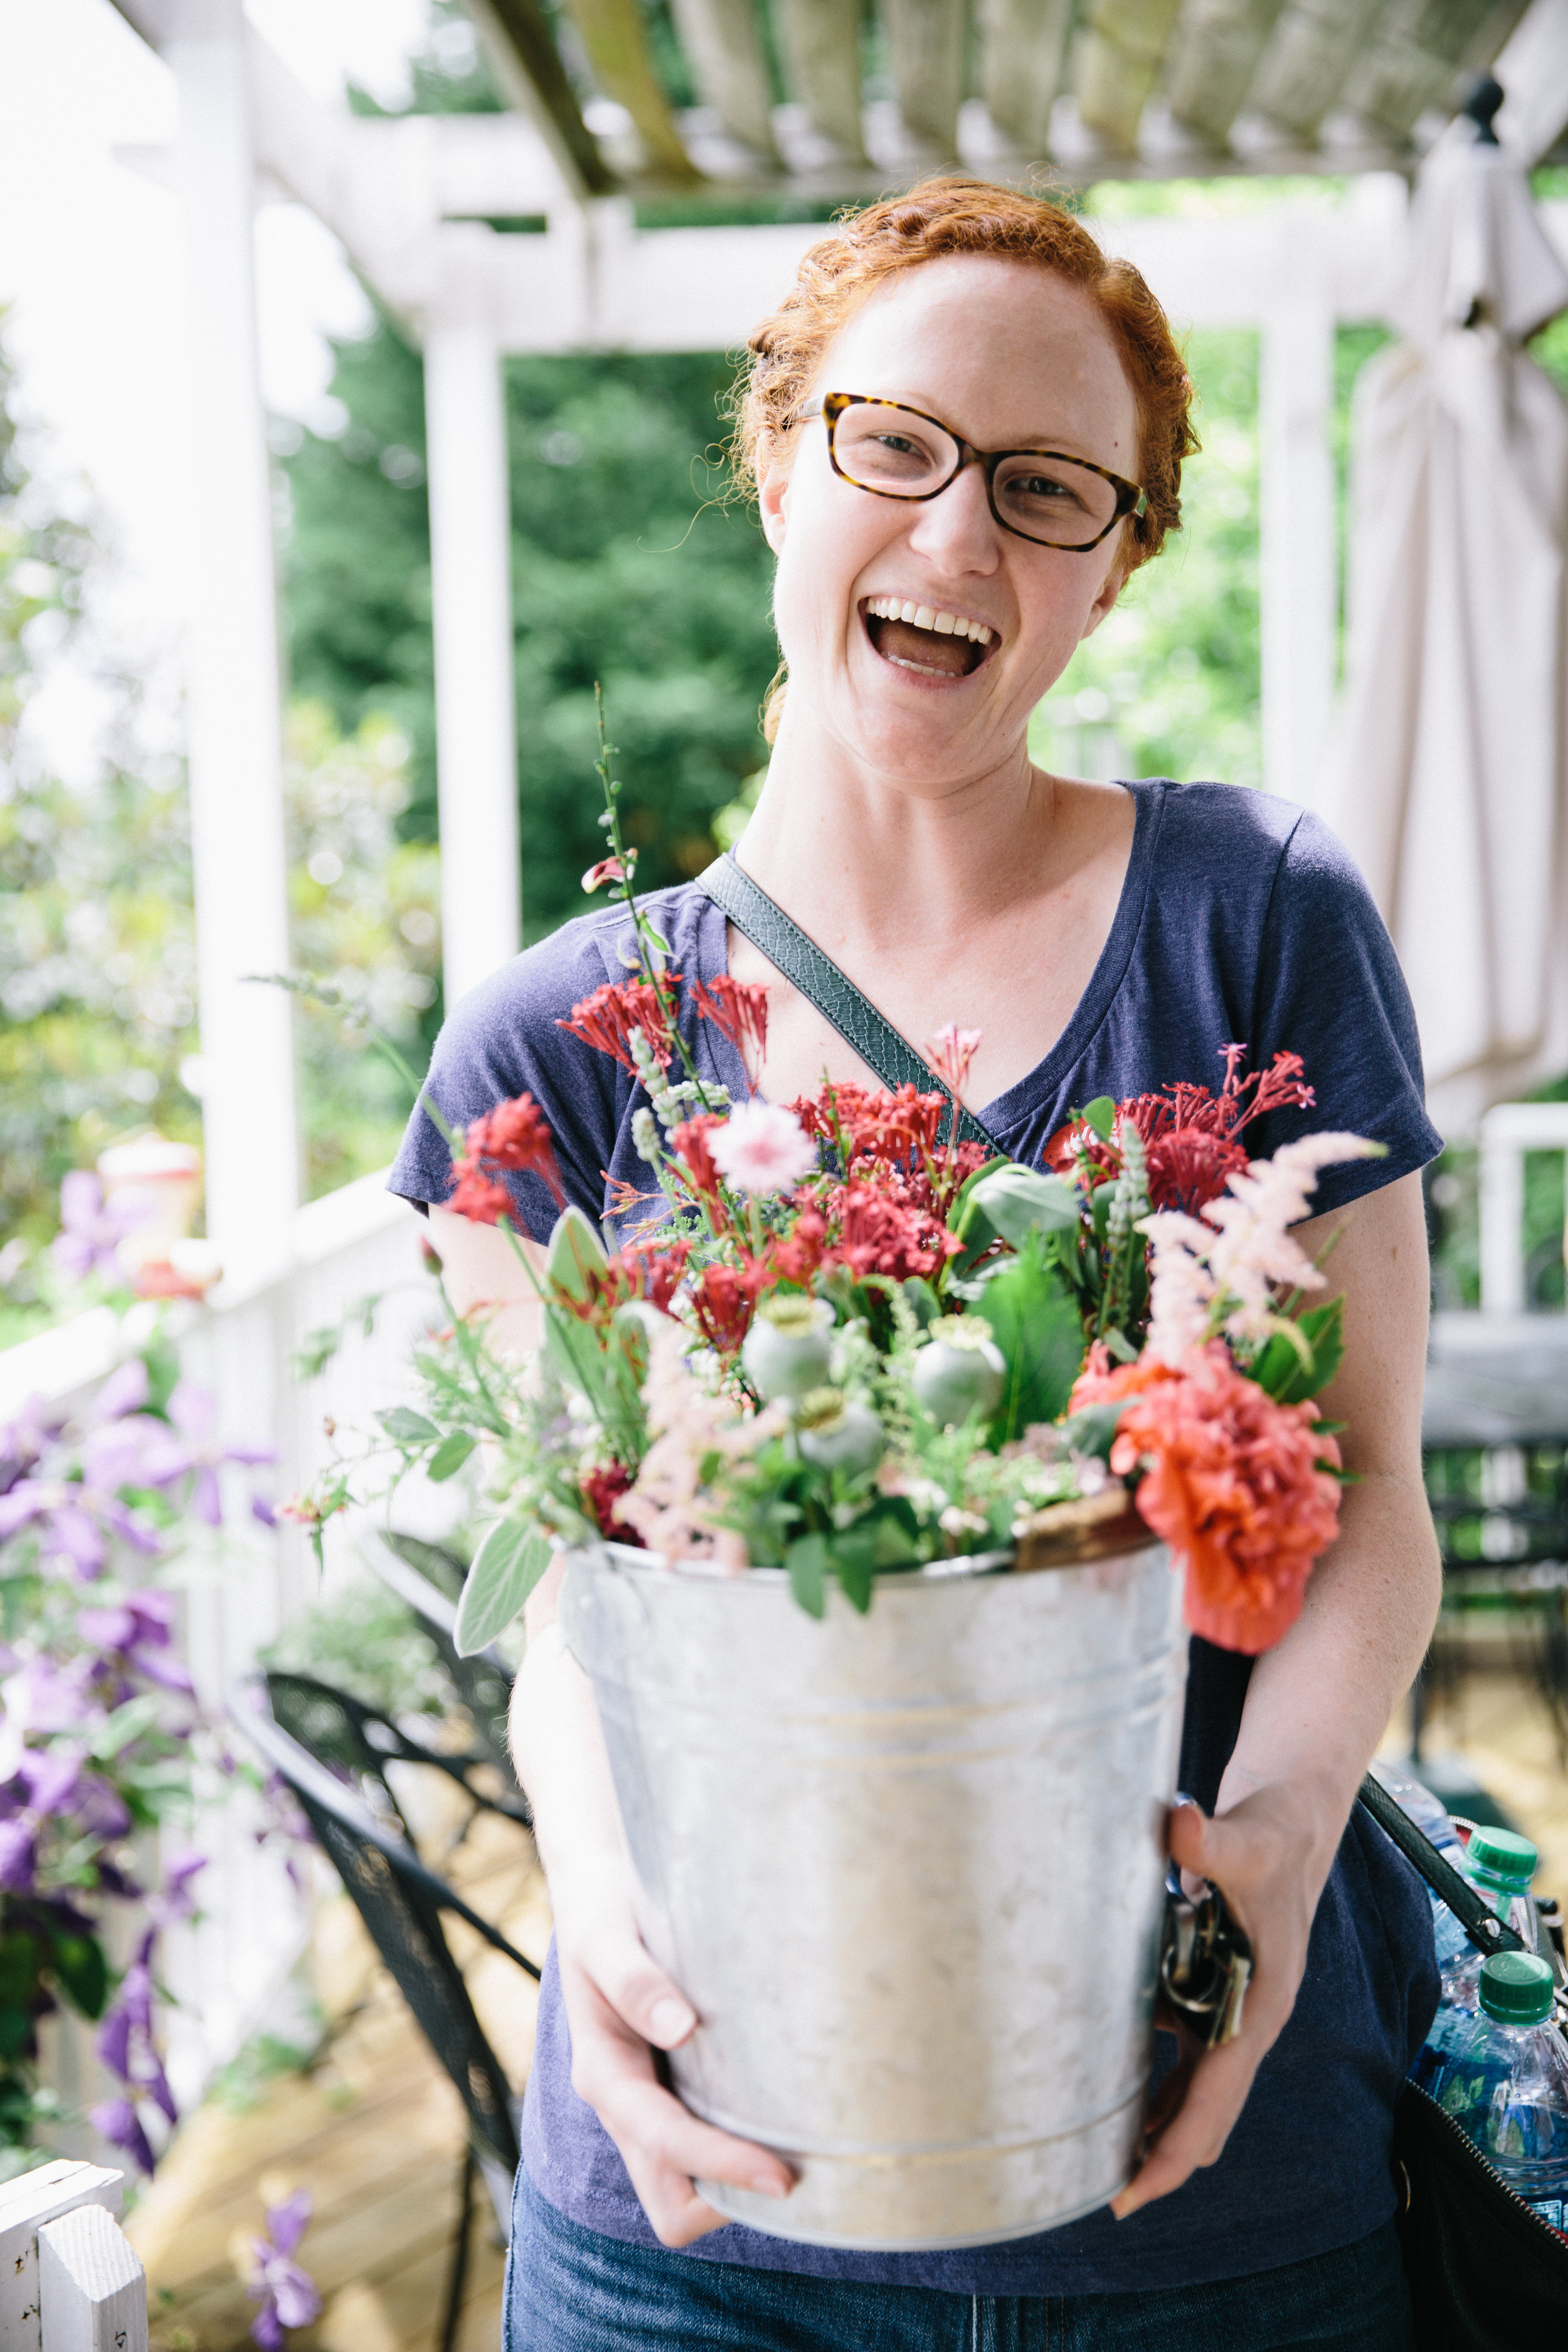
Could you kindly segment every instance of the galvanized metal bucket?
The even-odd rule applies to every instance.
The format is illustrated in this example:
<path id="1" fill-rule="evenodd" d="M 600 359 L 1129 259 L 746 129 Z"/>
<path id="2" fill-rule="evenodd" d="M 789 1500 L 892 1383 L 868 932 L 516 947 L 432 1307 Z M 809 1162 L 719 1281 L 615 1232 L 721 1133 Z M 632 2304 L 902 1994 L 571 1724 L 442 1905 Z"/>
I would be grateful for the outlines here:
<path id="1" fill-rule="evenodd" d="M 701 2023 L 668 2063 L 675 2089 L 700 2117 L 786 2154 L 798 2185 L 784 2203 L 707 2181 L 702 2193 L 727 2216 L 785 2239 L 868 2250 L 921 2250 L 995 2242 L 1050 2228 L 1101 2206 L 1133 2170 L 1149 2068 L 1164 1871 L 1163 1819 L 1173 1790 L 1187 1664 L 1178 1587 L 1163 1547 L 1151 1544 L 1080 1565 L 1016 1574 L 1005 1556 L 880 1576 L 864 1618 L 831 1590 L 825 1622 L 805 1616 L 777 1570 L 723 1576 L 699 1562 L 674 1571 L 619 1545 L 574 1553 L 561 1602 L 567 1643 L 593 1680 L 638 1885 L 638 1919 L 649 1949 L 692 2000 Z"/>

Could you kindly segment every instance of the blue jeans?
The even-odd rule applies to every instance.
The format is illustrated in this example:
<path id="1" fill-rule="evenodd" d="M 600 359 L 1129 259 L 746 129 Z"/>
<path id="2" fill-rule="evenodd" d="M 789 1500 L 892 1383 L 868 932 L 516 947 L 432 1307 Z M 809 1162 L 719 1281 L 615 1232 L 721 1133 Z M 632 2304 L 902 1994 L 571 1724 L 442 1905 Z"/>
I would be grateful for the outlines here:
<path id="1" fill-rule="evenodd" d="M 506 2282 L 504 2352 L 685 2352 L 702 2346 L 722 2352 L 1411 2352 L 1410 2318 L 1399 2249 L 1393 2223 L 1348 2247 L 1283 2268 L 1212 2284 L 1102 2296 L 973 2297 L 927 2288 L 870 2284 L 689 2260 L 677 2252 L 637 2246 L 587 2230 L 548 2204 L 519 2170 Z"/>

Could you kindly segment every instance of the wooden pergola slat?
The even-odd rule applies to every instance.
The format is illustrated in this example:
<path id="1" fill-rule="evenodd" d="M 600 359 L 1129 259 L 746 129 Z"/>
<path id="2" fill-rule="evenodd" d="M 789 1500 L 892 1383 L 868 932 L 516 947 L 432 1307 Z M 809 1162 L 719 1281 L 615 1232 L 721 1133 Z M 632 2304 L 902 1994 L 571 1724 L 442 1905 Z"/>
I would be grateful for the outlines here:
<path id="1" fill-rule="evenodd" d="M 805 105 L 814 130 L 835 145 L 848 163 L 866 162 L 862 131 L 859 30 L 857 11 L 843 0 L 775 0 L 785 75 L 793 94 Z"/>
<path id="2" fill-rule="evenodd" d="M 569 182 L 586 196 L 612 194 L 618 184 L 583 117 L 538 0 L 470 0 L 469 11 L 509 100 L 527 108 L 538 120 Z"/>
<path id="3" fill-rule="evenodd" d="M 1129 154 L 1135 149 L 1142 109 L 1155 88 L 1166 47 L 1182 0 L 1091 0 L 1076 68 L 1076 94 L 1079 119 L 1113 151 Z"/>
<path id="4" fill-rule="evenodd" d="M 911 141 L 944 158 L 956 157 L 958 116 L 963 95 L 965 23 L 964 0 L 883 0 L 883 16 L 890 47 L 900 114 Z"/>
<path id="5" fill-rule="evenodd" d="M 1315 140 L 1327 115 L 1339 101 L 1352 67 L 1385 0 L 1289 0 L 1264 55 L 1248 101 L 1285 131 L 1307 144 Z"/>
<path id="6" fill-rule="evenodd" d="M 1489 66 L 1525 9 L 1526 0 L 1394 0 L 1346 81 L 1345 100 L 1359 115 L 1398 138 L 1407 138 L 1419 117 L 1429 109 L 1450 110 L 1458 83 Z"/>
<path id="7" fill-rule="evenodd" d="M 1282 8 L 1283 0 L 1190 0 L 1175 30 L 1167 63 L 1167 84 L 1171 114 L 1182 127 L 1216 148 L 1224 143 L 1246 99 Z"/>
<path id="8" fill-rule="evenodd" d="M 565 0 L 568 14 L 582 41 L 591 70 L 605 96 L 625 108 L 632 120 L 652 174 L 676 184 L 695 183 L 702 177 L 687 154 L 667 96 L 654 69 L 637 0 Z"/>
<path id="9" fill-rule="evenodd" d="M 994 122 L 1022 155 L 1043 156 L 1048 149 L 1051 109 L 1065 81 L 1068 39 L 1073 14 L 1072 0 L 982 0 L 980 17 L 983 93 Z"/>
<path id="10" fill-rule="evenodd" d="M 756 16 L 749 0 L 671 0 L 673 18 L 702 99 L 715 110 L 726 131 L 763 162 L 776 167 L 779 162 L 772 124 L 772 88 Z"/>

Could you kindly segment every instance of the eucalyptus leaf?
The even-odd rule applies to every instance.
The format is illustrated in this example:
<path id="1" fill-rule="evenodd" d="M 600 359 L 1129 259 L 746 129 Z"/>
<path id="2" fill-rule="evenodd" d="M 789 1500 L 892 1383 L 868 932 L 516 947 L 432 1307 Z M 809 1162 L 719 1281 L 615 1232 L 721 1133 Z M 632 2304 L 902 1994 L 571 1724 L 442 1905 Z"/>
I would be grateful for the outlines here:
<path id="1" fill-rule="evenodd" d="M 1070 1231 L 1077 1226 L 1079 1211 L 1077 1192 L 1062 1177 L 1007 1162 L 976 1181 L 963 1208 L 962 1225 L 953 1227 L 968 1244 L 961 1265 L 968 1263 L 994 1240 L 1000 1238 L 1017 1250 L 1029 1234 Z"/>
<path id="2" fill-rule="evenodd" d="M 1109 1142 L 1113 1136 L 1116 1115 L 1116 1102 L 1111 1097 L 1104 1096 L 1096 1098 L 1084 1108 L 1079 1116 L 1101 1140 Z"/>
<path id="3" fill-rule="evenodd" d="M 491 1643 L 515 1618 L 551 1562 L 552 1548 L 536 1527 L 516 1519 L 500 1519 L 489 1530 L 468 1571 L 458 1604 L 453 1639 L 459 1656 L 472 1656 Z"/>
<path id="4" fill-rule="evenodd" d="M 592 1276 L 605 1270 L 608 1261 L 597 1229 L 581 1210 L 572 1203 L 562 1212 L 552 1232 L 546 1253 L 546 1271 L 549 1281 L 560 1291 L 577 1301 L 589 1297 Z"/>

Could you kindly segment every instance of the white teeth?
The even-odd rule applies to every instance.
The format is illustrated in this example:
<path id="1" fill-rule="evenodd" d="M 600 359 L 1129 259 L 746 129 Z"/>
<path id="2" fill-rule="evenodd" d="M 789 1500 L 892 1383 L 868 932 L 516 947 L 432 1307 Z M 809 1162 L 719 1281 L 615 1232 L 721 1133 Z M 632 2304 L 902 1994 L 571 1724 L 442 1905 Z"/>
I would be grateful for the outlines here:
<path id="1" fill-rule="evenodd" d="M 875 597 L 868 600 L 866 610 L 870 617 L 900 620 L 936 634 L 954 635 L 984 646 L 991 644 L 994 632 L 987 625 L 950 613 L 894 597 Z"/>

